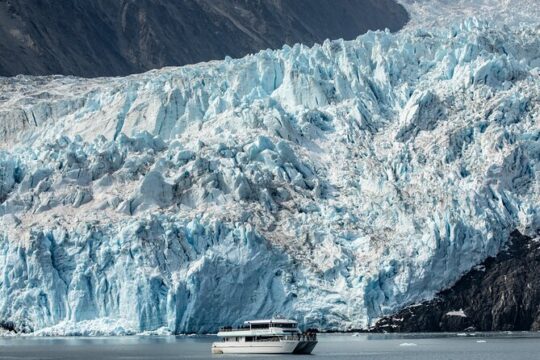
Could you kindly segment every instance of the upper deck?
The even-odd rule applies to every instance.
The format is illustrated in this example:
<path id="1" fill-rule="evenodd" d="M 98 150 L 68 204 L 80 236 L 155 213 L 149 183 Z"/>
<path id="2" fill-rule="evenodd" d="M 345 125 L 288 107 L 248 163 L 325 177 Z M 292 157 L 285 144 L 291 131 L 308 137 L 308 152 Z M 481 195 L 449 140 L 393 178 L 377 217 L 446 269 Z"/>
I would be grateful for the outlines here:
<path id="1" fill-rule="evenodd" d="M 217 335 L 223 337 L 260 336 L 270 335 L 279 336 L 283 336 L 302 333 L 299 329 L 296 321 L 284 319 L 273 319 L 269 320 L 255 320 L 245 321 L 243 325 L 237 328 L 229 327 L 221 327 Z"/>

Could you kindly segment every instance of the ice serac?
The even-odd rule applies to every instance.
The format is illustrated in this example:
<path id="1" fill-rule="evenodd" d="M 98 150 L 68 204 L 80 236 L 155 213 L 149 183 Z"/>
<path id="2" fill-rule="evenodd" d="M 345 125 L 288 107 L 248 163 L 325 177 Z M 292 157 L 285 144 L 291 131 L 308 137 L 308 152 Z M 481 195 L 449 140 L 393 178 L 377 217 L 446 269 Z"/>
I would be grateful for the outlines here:
<path id="1" fill-rule="evenodd" d="M 497 253 L 513 229 L 533 238 L 540 227 L 539 155 L 540 151 L 540 28 L 526 27 L 508 29 L 473 20 L 440 31 L 371 32 L 353 41 L 329 41 L 311 48 L 299 45 L 233 60 L 149 72 L 125 78 L 20 77 L 0 79 L 0 143 L 0 211 L 2 223 L 0 243 L 0 321 L 8 327 L 45 334 L 81 334 L 215 331 L 219 325 L 278 314 L 296 318 L 304 325 L 341 329 L 365 327 L 402 306 L 429 298 L 486 258 Z"/>

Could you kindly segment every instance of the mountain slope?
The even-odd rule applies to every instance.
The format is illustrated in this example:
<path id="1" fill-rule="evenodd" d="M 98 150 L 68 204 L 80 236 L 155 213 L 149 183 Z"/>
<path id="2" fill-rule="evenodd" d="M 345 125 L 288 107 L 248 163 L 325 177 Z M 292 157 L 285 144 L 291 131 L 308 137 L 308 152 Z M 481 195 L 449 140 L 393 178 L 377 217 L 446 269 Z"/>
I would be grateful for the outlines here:
<path id="1" fill-rule="evenodd" d="M 176 333 L 215 331 L 218 325 L 281 313 L 309 326 L 340 329 L 368 327 L 381 317 L 446 289 L 475 265 L 500 252 L 513 228 L 530 237 L 540 228 L 539 148 L 540 78 L 540 29 L 531 27 L 508 29 L 473 20 L 445 30 L 368 33 L 353 41 L 329 41 L 311 48 L 299 45 L 233 60 L 158 70 L 122 78 L 22 77 L 0 79 L 0 216 L 0 320 L 18 330 L 60 334 L 136 332 L 163 329 Z"/>
<path id="2" fill-rule="evenodd" d="M 1 0 L 0 8 L 0 76 L 23 74 L 43 75 L 52 74 L 78 75 L 86 77 L 124 75 L 172 65 L 181 65 L 223 58 L 227 55 L 237 57 L 268 48 L 279 48 L 284 44 L 321 42 L 328 38 L 340 38 L 351 39 L 368 30 L 389 28 L 394 31 L 399 29 L 409 20 L 406 11 L 392 0 L 271 0 L 184 0 L 180 1 L 162 0 L 77 0 L 64 2 L 36 0 Z"/>

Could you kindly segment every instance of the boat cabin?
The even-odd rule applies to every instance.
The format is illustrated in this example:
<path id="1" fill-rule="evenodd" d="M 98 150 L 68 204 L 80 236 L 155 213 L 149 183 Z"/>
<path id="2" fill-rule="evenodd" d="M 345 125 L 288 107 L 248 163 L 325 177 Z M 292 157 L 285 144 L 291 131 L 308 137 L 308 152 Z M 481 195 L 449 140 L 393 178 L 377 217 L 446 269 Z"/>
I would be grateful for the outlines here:
<path id="1" fill-rule="evenodd" d="M 298 327 L 298 323 L 292 320 L 276 319 L 270 320 L 263 320 L 245 321 L 242 326 L 236 328 L 230 327 L 222 327 L 217 334 L 225 342 L 246 342 L 269 341 L 292 340 L 300 340 L 307 339 L 308 334 L 303 334 Z M 315 336 L 315 334 L 309 334 L 310 338 Z"/>

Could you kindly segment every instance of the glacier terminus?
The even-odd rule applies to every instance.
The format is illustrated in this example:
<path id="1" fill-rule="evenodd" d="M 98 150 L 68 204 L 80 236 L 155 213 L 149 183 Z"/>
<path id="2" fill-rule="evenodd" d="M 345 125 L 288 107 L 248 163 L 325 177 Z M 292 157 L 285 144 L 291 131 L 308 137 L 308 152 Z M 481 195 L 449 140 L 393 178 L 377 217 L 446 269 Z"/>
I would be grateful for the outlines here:
<path id="1" fill-rule="evenodd" d="M 98 335 L 148 333 L 214 333 L 220 325 L 280 314 L 297 320 L 302 326 L 341 330 L 367 328 L 380 318 L 452 285 L 462 274 L 503 248 L 512 230 L 537 237 L 540 227 L 540 26 L 504 27 L 472 18 L 456 25 L 425 30 L 413 28 L 396 33 L 372 31 L 351 41 L 329 41 L 310 47 L 299 45 L 233 59 L 158 70 L 126 77 L 86 79 L 60 76 L 0 78 L 0 322 L 20 332 L 59 335 Z"/>

